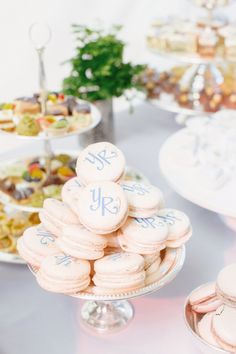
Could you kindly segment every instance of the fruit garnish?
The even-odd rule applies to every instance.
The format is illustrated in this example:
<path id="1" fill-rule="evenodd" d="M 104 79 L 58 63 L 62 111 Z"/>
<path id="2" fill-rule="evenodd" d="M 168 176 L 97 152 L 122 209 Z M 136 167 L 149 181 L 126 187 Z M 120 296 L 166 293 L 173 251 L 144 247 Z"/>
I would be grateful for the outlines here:
<path id="1" fill-rule="evenodd" d="M 57 101 L 57 96 L 54 94 L 49 94 L 48 96 L 48 100 L 54 103 Z"/>
<path id="2" fill-rule="evenodd" d="M 59 93 L 58 95 L 58 99 L 63 100 L 65 99 L 65 95 L 63 93 Z"/>
<path id="3" fill-rule="evenodd" d="M 28 166 L 28 170 L 30 173 L 34 170 L 36 169 L 40 169 L 40 164 L 38 163 L 33 163 Z"/>
<path id="4" fill-rule="evenodd" d="M 31 171 L 31 175 L 32 179 L 37 180 L 41 180 L 43 177 L 43 172 L 38 168 L 36 168 Z"/>
<path id="5" fill-rule="evenodd" d="M 66 166 L 62 166 L 64 167 L 60 167 L 58 170 L 58 174 L 64 177 L 71 178 L 75 176 L 75 172 L 74 174 L 73 170 Z"/>

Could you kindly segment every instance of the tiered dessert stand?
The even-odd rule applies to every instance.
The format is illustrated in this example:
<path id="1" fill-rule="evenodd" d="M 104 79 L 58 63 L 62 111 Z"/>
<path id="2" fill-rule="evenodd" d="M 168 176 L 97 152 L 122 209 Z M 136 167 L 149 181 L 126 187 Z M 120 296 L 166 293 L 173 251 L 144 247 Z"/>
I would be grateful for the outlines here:
<path id="1" fill-rule="evenodd" d="M 219 65 L 225 68 L 232 67 L 235 75 L 236 71 L 236 60 L 228 58 L 224 55 L 220 56 L 203 56 L 197 53 L 190 54 L 182 52 L 174 52 L 170 50 L 162 50 L 151 45 L 148 39 L 148 48 L 151 53 L 165 59 L 189 65 L 189 67 L 179 81 L 188 87 L 188 93 L 191 97 L 192 107 L 189 108 L 179 104 L 174 95 L 161 94 L 158 98 L 148 98 L 148 101 L 160 109 L 174 113 L 176 113 L 176 120 L 179 124 L 183 124 L 189 116 L 198 115 L 211 115 L 212 113 L 204 110 L 200 102 L 200 94 L 205 86 L 205 76 L 206 72 L 211 75 L 212 78 L 216 87 L 222 85 L 224 81 L 224 76 L 217 66 Z M 214 13 L 218 6 L 225 6 L 230 4 L 233 0 L 224 1 L 210 0 L 199 1 L 193 0 L 194 3 L 202 8 L 206 11 L 207 15 L 204 19 L 206 24 L 210 23 L 215 20 Z M 156 35 L 150 34 L 148 38 L 154 37 Z M 186 35 L 188 30 L 186 28 Z"/>
<path id="2" fill-rule="evenodd" d="M 44 66 L 43 56 L 46 46 L 50 39 L 51 35 L 50 28 L 45 24 L 34 23 L 30 28 L 29 34 L 32 42 L 38 55 L 39 65 L 39 73 L 40 95 L 41 111 L 46 112 L 46 100 L 47 96 L 46 81 Z M 42 155 L 45 160 L 46 175 L 50 178 L 51 160 L 53 155 L 54 155 L 51 144 L 53 139 L 68 137 L 74 135 L 79 135 L 92 129 L 101 121 L 101 115 L 98 109 L 94 105 L 90 104 L 91 110 L 91 115 L 92 123 L 87 127 L 79 131 L 75 131 L 56 136 L 52 136 L 45 134 L 34 136 L 22 136 L 14 133 L 15 138 L 20 140 L 31 141 L 35 145 L 40 142 L 43 142 L 44 150 Z M 26 205 L 14 203 L 8 195 L 2 192 L 0 194 L 0 202 L 8 207 L 6 213 L 12 213 L 14 216 L 14 210 L 19 210 L 25 213 L 31 213 L 38 212 L 40 209 Z M 15 263 L 26 263 L 15 253 L 0 252 L 0 261 Z M 11 161 L 7 160 L 1 162 L 1 171 L 9 165 L 13 165 L 20 160 L 15 159 Z M 78 151 L 63 151 L 63 153 L 68 153 L 71 155 L 76 157 L 78 155 Z M 13 133 L 1 131 L 0 133 L 6 136 L 12 137 Z"/>

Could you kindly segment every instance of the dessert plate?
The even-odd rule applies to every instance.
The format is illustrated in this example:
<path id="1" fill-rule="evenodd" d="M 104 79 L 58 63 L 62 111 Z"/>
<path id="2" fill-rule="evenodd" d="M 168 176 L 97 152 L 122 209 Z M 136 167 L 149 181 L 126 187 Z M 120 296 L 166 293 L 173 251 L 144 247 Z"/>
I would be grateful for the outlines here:
<path id="1" fill-rule="evenodd" d="M 161 171 L 173 189 L 184 198 L 206 209 L 213 211 L 226 217 L 236 218 L 236 199 L 231 197 L 235 194 L 236 186 L 236 176 L 229 173 L 221 178 L 221 181 L 210 169 L 204 168 L 197 162 L 195 154 L 196 144 L 195 137 L 185 128 L 174 134 L 169 138 L 165 142 L 162 146 L 159 155 L 159 163 Z"/>

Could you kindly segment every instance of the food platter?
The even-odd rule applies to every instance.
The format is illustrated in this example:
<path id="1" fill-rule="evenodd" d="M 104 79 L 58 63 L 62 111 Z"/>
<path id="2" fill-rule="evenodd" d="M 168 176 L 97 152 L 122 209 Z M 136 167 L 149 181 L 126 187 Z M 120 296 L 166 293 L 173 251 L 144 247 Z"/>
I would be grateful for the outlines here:
<path id="1" fill-rule="evenodd" d="M 27 140 L 40 141 L 51 140 L 68 137 L 82 134 L 91 130 L 96 127 L 99 123 L 101 119 L 101 114 L 100 112 L 94 104 L 89 104 L 89 105 L 91 109 L 90 115 L 91 121 L 84 127 L 80 127 L 77 131 L 76 129 L 72 131 L 64 132 L 55 135 L 49 134 L 43 131 L 38 134 L 39 135 L 33 136 L 20 135 L 14 132 L 8 132 L 1 129 L 0 130 L 0 134 L 2 134 L 5 136 L 13 136 L 17 138 L 18 139 Z M 78 100 L 78 102 L 82 104 L 87 103 L 87 102 L 82 100 Z"/>

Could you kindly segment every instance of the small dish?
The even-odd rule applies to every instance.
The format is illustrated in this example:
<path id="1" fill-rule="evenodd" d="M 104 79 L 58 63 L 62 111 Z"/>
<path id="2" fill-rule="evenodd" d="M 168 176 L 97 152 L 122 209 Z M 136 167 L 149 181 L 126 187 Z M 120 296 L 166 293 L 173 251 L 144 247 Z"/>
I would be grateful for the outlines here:
<path id="1" fill-rule="evenodd" d="M 192 293 L 190 293 L 186 300 L 184 307 L 184 316 L 185 324 L 193 343 L 198 348 L 201 353 L 208 354 L 233 354 L 229 352 L 224 350 L 225 349 L 218 348 L 210 344 L 200 337 L 196 331 L 195 326 L 195 322 L 194 318 L 193 313 L 191 310 L 191 305 L 190 307 L 189 299 Z M 206 286 L 206 284 L 204 284 L 199 287 L 198 288 L 193 290 L 194 291 L 201 288 Z"/>

